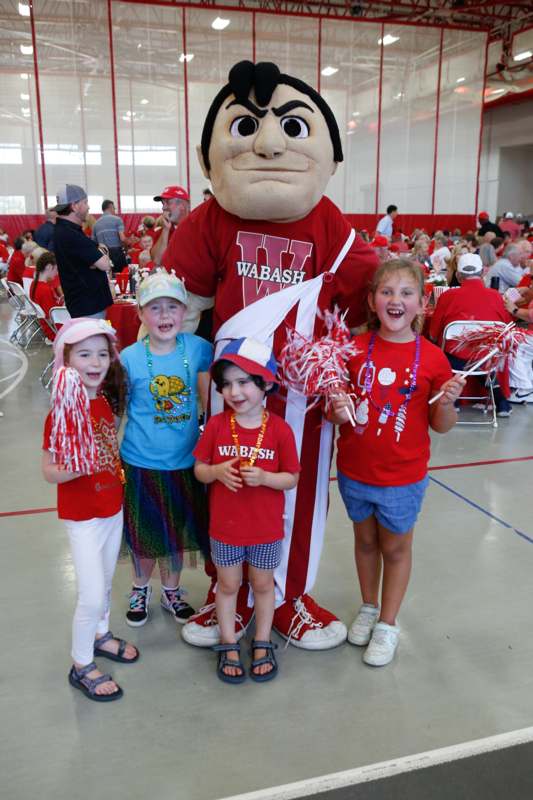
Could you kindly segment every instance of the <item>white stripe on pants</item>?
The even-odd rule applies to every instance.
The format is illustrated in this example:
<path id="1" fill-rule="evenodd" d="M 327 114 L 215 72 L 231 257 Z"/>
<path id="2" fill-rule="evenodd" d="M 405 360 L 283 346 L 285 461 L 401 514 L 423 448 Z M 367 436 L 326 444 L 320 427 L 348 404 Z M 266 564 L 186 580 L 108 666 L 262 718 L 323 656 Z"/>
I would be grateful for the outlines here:
<path id="1" fill-rule="evenodd" d="M 64 520 L 69 538 L 77 583 L 77 603 L 72 626 L 72 657 L 77 664 L 86 665 L 93 661 L 95 634 L 104 634 L 108 631 L 112 582 L 121 542 L 123 523 L 123 513 L 122 508 L 116 515 L 106 518 L 94 518 L 82 521 Z"/>

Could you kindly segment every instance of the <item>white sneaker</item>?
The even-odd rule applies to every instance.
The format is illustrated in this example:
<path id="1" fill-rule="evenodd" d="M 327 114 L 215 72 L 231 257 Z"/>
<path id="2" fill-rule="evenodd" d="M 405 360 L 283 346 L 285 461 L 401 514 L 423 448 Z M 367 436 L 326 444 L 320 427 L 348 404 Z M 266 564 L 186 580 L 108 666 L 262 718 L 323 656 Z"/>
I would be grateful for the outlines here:
<path id="1" fill-rule="evenodd" d="M 531 389 L 517 389 L 512 392 L 509 398 L 509 403 L 520 404 L 526 404 L 533 403 L 533 388 Z"/>
<path id="2" fill-rule="evenodd" d="M 373 630 L 370 642 L 363 656 L 363 660 L 367 665 L 376 666 L 383 666 L 389 664 L 392 660 L 397 649 L 400 631 L 399 626 L 392 626 L 383 622 L 377 622 Z"/>
<path id="3" fill-rule="evenodd" d="M 511 408 L 507 409 L 506 409 L 499 411 L 496 412 L 496 416 L 499 418 L 509 418 L 514 410 Z"/>
<path id="4" fill-rule="evenodd" d="M 379 615 L 379 608 L 369 604 L 363 604 L 360 608 L 349 630 L 347 638 L 350 643 L 359 646 L 366 646 L 369 642 L 375 625 L 376 625 Z"/>

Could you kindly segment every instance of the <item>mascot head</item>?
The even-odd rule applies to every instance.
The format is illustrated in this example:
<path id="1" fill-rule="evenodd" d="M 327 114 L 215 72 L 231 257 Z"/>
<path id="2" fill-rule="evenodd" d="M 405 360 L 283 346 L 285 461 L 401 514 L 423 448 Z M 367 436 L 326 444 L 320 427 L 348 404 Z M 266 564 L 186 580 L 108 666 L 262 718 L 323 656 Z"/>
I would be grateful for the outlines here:
<path id="1" fill-rule="evenodd" d="M 228 83 L 215 97 L 207 115 L 198 152 L 204 175 L 211 181 L 217 201 L 227 211 L 244 219 L 269 220 L 276 222 L 288 222 L 305 217 L 320 200 L 330 177 L 343 157 L 338 127 L 330 107 L 318 93 L 303 81 L 280 72 L 276 64 L 241 61 L 230 70 Z"/>

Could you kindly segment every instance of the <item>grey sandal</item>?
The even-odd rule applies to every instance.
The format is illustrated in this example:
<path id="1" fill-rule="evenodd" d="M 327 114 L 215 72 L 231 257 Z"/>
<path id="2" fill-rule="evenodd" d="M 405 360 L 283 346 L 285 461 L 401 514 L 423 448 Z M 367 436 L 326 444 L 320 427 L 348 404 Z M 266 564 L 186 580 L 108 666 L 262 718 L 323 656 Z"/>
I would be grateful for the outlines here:
<path id="1" fill-rule="evenodd" d="M 240 643 L 232 643 L 230 644 L 221 644 L 213 646 L 213 650 L 218 653 L 217 675 L 221 681 L 233 684 L 238 684 L 243 682 L 246 678 L 246 674 L 243 663 L 240 659 Z M 230 660 L 227 656 L 227 652 L 239 652 L 239 660 Z M 226 667 L 231 667 L 235 668 L 239 671 L 237 675 L 229 675 L 224 671 Z"/>
<path id="2" fill-rule="evenodd" d="M 97 694 L 96 689 L 100 684 L 114 680 L 109 674 L 105 674 L 97 678 L 93 679 L 88 678 L 86 674 L 98 668 L 94 661 L 89 664 L 78 670 L 73 664 L 68 676 L 69 683 L 75 688 L 79 689 L 86 697 L 97 702 L 108 702 L 116 700 L 123 696 L 123 691 L 117 684 L 117 690 L 110 694 Z"/>
<path id="3" fill-rule="evenodd" d="M 137 661 L 140 654 L 137 648 L 135 648 L 137 654 L 132 658 L 127 658 L 123 656 L 128 642 L 122 639 L 113 636 L 112 632 L 108 631 L 105 635 L 95 640 L 94 653 L 94 657 L 104 657 L 116 662 L 125 663 L 133 663 Z M 101 645 L 111 640 L 115 640 L 119 643 L 118 652 L 114 653 L 101 648 Z"/>
<path id="4" fill-rule="evenodd" d="M 257 682 L 265 682 L 274 678 L 278 672 L 278 667 L 274 652 L 278 646 L 270 641 L 261 641 L 252 639 L 251 649 L 252 661 L 250 669 L 250 678 Z M 267 651 L 264 657 L 257 659 L 253 659 L 254 651 L 258 649 L 264 649 Z M 268 664 L 272 668 L 267 672 L 262 674 L 254 671 L 263 664 Z"/>

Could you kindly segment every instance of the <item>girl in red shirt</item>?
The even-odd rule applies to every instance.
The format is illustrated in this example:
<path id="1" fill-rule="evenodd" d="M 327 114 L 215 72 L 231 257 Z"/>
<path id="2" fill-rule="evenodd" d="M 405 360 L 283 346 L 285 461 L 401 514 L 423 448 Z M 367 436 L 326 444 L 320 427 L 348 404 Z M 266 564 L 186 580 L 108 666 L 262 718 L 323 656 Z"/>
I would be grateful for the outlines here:
<path id="1" fill-rule="evenodd" d="M 268 346 L 243 337 L 229 342 L 211 369 L 211 374 L 229 409 L 210 418 L 195 451 L 195 476 L 203 483 L 210 484 L 210 529 L 211 555 L 217 571 L 216 610 L 221 643 L 213 648 L 219 653 L 217 675 L 224 682 L 241 683 L 246 676 L 235 631 L 235 613 L 238 592 L 241 584 L 243 562 L 248 564 L 248 575 L 255 597 L 256 637 L 252 642 L 251 679 L 261 682 L 274 678 L 278 670 L 270 637 L 275 603 L 273 571 L 280 564 L 283 535 L 284 491 L 296 487 L 300 469 L 293 432 L 285 420 L 263 408 L 265 394 L 275 389 L 277 364 Z"/>
<path id="2" fill-rule="evenodd" d="M 361 353 L 350 361 L 351 397 L 342 394 L 334 401 L 330 419 L 340 425 L 337 462 L 339 488 L 348 513 L 354 524 L 356 565 L 363 603 L 349 631 L 348 642 L 368 646 L 362 659 L 371 666 L 384 666 L 394 657 L 400 631 L 396 618 L 410 578 L 413 531 L 428 481 L 427 468 L 430 452 L 429 427 L 442 434 L 452 428 L 457 419 L 454 403 L 461 393 L 466 379 L 459 376 L 453 377 L 447 359 L 441 350 L 420 335 L 423 322 L 424 287 L 423 275 L 418 265 L 405 258 L 384 263 L 377 271 L 368 297 L 369 315 L 368 332 L 355 338 Z M 348 420 L 346 409 L 353 399 L 354 427 Z M 440 400 L 430 406 L 427 401 L 441 389 L 445 392 Z M 382 564 L 383 576 L 380 612 L 379 593 Z"/>
<path id="3" fill-rule="evenodd" d="M 50 309 L 59 304 L 61 300 L 55 287 L 58 275 L 58 270 L 55 255 L 47 251 L 41 255 L 37 261 L 35 269 L 35 275 L 30 288 L 30 298 L 41 307 L 48 319 Z M 51 341 L 55 340 L 55 332 L 46 321 L 41 319 L 39 322 L 42 330 L 47 339 Z"/>
<path id="4" fill-rule="evenodd" d="M 76 576 L 78 597 L 72 630 L 72 656 L 74 662 L 69 674 L 69 684 L 79 689 L 90 699 L 101 702 L 116 700 L 122 696 L 122 690 L 109 675 L 101 673 L 94 662 L 96 656 L 124 663 L 133 663 L 140 656 L 136 648 L 113 636 L 109 629 L 111 585 L 121 543 L 123 520 L 123 476 L 119 454 L 114 415 L 121 414 L 124 407 L 125 387 L 124 374 L 117 354 L 115 332 L 104 320 L 77 318 L 66 323 L 59 332 L 54 343 L 54 364 L 55 378 L 51 412 L 45 421 L 42 469 L 45 480 L 58 485 L 58 517 L 64 520 L 70 543 Z"/>
<path id="5" fill-rule="evenodd" d="M 23 282 L 22 278 L 25 267 L 25 256 L 21 248 L 23 245 L 25 240 L 19 236 L 14 242 L 14 250 L 8 262 L 8 269 L 7 280 L 15 282 L 22 286 Z"/>

